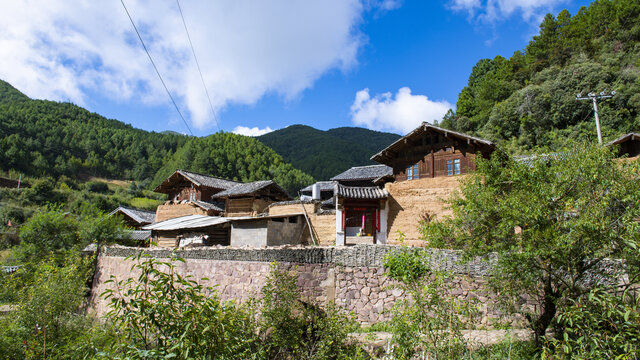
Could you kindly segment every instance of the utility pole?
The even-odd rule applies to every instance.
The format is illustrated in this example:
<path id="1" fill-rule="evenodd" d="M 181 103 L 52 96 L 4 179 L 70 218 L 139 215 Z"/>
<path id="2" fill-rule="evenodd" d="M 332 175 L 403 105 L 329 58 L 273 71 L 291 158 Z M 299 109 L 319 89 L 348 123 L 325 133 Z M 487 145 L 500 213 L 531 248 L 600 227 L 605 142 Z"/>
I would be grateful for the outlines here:
<path id="1" fill-rule="evenodd" d="M 603 99 L 610 98 L 616 95 L 616 91 L 612 91 L 607 95 L 606 90 L 597 94 L 593 92 L 588 93 L 586 97 L 582 97 L 582 93 L 577 94 L 576 100 L 592 100 L 593 102 L 595 118 L 598 140 L 599 144 L 602 144 L 602 138 L 598 111 L 597 102 L 598 99 Z"/>

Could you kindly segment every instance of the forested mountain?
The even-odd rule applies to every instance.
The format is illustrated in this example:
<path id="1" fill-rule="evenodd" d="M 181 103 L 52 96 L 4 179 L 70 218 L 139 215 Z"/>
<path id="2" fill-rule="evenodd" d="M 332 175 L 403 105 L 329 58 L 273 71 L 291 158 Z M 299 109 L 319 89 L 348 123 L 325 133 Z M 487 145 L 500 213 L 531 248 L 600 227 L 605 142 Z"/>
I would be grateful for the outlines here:
<path id="1" fill-rule="evenodd" d="M 46 176 L 57 177 L 64 175 L 74 178 L 79 174 L 101 176 L 110 178 L 142 181 L 148 179 L 161 179 L 179 168 L 242 181 L 273 179 L 294 195 L 301 186 L 305 186 L 314 181 L 311 177 L 288 164 L 272 150 L 253 138 L 226 133 L 220 133 L 204 138 L 189 137 L 172 132 L 157 133 L 140 130 L 116 120 L 111 120 L 69 103 L 30 99 L 7 83 L 0 80 L 0 170 L 6 171 L 13 170 L 35 177 Z"/>
<path id="2" fill-rule="evenodd" d="M 107 119 L 70 103 L 41 100 L 32 100 L 4 81 L 0 80 L 0 168 L 6 171 L 12 169 L 31 176 L 74 176 L 80 173 L 122 179 L 142 180 L 153 177 L 164 161 L 187 141 L 187 137 L 179 134 L 163 134 L 136 129 L 119 121 Z"/>
<path id="3" fill-rule="evenodd" d="M 540 25 L 540 31 L 522 51 L 516 51 L 510 59 L 498 56 L 492 59 L 481 59 L 472 69 L 467 85 L 459 94 L 456 113 L 448 113 L 439 125 L 460 131 L 471 133 L 493 140 L 516 152 L 524 152 L 536 148 L 549 151 L 561 149 L 568 139 L 596 139 L 596 134 L 593 116 L 593 104 L 589 101 L 576 101 L 576 94 L 616 90 L 617 94 L 611 99 L 598 102 L 603 134 L 606 140 L 627 132 L 640 130 L 640 3 L 636 0 L 599 0 L 581 9 L 573 16 L 565 9 L 555 17 L 549 13 Z"/>
<path id="4" fill-rule="evenodd" d="M 219 177 L 247 182 L 252 181 L 270 179 L 275 181 L 292 195 L 296 196 L 299 189 L 312 183 L 314 179 L 309 175 L 295 168 L 273 150 L 251 137 L 222 132 L 201 138 L 192 138 L 173 155 L 162 167 L 155 176 L 153 184 L 157 185 L 170 175 L 178 168 L 205 174 L 211 174 Z"/>
<path id="5" fill-rule="evenodd" d="M 398 134 L 379 132 L 361 128 L 343 127 L 324 131 L 303 125 L 294 125 L 257 137 L 257 139 L 274 150 L 294 166 L 310 174 L 317 180 L 326 180 L 353 166 L 373 164 L 370 157 L 399 138 Z"/>

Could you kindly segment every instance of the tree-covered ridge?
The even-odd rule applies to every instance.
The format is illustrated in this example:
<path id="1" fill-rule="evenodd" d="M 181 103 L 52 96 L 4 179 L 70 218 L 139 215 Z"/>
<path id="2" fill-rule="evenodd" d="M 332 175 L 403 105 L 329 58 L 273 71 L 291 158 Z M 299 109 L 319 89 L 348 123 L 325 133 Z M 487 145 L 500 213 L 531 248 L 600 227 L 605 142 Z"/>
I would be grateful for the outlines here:
<path id="1" fill-rule="evenodd" d="M 274 150 L 294 166 L 312 175 L 316 180 L 326 180 L 354 166 L 374 164 L 370 159 L 371 156 L 398 139 L 400 135 L 352 127 L 343 127 L 324 131 L 303 125 L 294 125 L 257 137 L 257 139 Z"/>
<path id="2" fill-rule="evenodd" d="M 188 138 L 182 135 L 162 134 L 140 130 L 116 120 L 110 120 L 72 104 L 42 100 L 31 100 L 5 82 L 0 80 L 0 169 L 7 171 L 11 169 L 33 176 L 74 176 L 79 173 L 124 179 L 142 180 L 152 177 L 167 157 L 177 150 Z"/>
<path id="3" fill-rule="evenodd" d="M 203 138 L 190 138 L 159 170 L 153 180 L 154 185 L 159 184 L 177 169 L 182 169 L 228 179 L 246 182 L 261 180 L 273 180 L 285 189 L 291 196 L 296 196 L 299 189 L 313 183 L 314 179 L 309 175 L 295 168 L 274 151 L 257 140 L 246 136 L 220 132 Z"/>
<path id="4" fill-rule="evenodd" d="M 602 0 L 593 2 L 588 8 L 582 7 L 574 17 L 565 9 L 555 17 L 549 13 L 540 25 L 540 34 L 534 37 L 523 51 L 516 51 L 509 60 L 499 55 L 492 59 L 481 59 L 473 68 L 466 87 L 459 93 L 456 112 L 447 114 L 440 125 L 460 131 L 471 133 L 499 142 L 517 152 L 522 152 L 537 148 L 548 151 L 562 149 L 568 138 L 595 139 L 596 135 L 593 117 L 593 104 L 588 101 L 576 101 L 576 94 L 616 90 L 617 95 L 613 98 L 599 103 L 599 107 L 603 136 L 610 139 L 623 133 L 640 130 L 640 3 L 634 0 Z"/>
<path id="5" fill-rule="evenodd" d="M 7 83 L 0 80 L 0 170 L 6 171 L 13 170 L 31 176 L 75 177 L 80 174 L 141 181 L 154 179 L 159 182 L 178 168 L 244 181 L 273 179 L 293 195 L 302 187 L 313 182 L 313 178 L 289 165 L 271 149 L 252 138 L 226 133 L 220 133 L 204 138 L 192 138 L 172 132 L 157 133 L 140 130 L 116 120 L 110 120 L 72 104 L 41 100 L 31 100 Z"/>

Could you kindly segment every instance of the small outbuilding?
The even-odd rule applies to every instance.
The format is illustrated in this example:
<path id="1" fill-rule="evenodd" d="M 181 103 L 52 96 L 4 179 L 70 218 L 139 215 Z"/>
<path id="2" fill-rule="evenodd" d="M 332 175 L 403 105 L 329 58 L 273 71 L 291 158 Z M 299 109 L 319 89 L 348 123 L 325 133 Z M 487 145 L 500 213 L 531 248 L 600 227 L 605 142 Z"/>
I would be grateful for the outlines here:
<path id="1" fill-rule="evenodd" d="M 108 214 L 112 216 L 117 214 L 122 216 L 125 224 L 135 229 L 140 229 L 144 226 L 153 223 L 155 220 L 156 212 L 144 210 L 122 206 L 120 206 Z"/>

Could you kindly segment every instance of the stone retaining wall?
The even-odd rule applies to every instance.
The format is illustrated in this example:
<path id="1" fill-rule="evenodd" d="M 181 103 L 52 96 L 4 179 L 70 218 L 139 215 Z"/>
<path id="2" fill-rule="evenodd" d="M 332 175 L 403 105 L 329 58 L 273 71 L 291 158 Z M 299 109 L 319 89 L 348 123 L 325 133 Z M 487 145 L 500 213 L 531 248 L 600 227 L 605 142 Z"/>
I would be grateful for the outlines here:
<path id="1" fill-rule="evenodd" d="M 351 247 L 314 247 L 253 249 L 231 248 L 206 248 L 172 251 L 167 249 L 108 247 L 102 248 L 97 259 L 97 268 L 92 291 L 92 308 L 99 315 L 105 315 L 109 304 L 98 295 L 114 284 L 105 282 L 113 275 L 120 281 L 138 275 L 130 270 L 134 262 L 126 257 L 142 251 L 157 258 L 182 257 L 186 262 L 176 262 L 176 271 L 183 276 L 191 275 L 203 285 L 215 287 L 222 299 L 243 301 L 257 296 L 264 285 L 272 262 L 277 262 L 281 269 L 293 271 L 298 276 L 298 284 L 306 301 L 321 304 L 332 302 L 355 314 L 357 319 L 366 325 L 389 319 L 388 311 L 397 300 L 405 296 L 386 275 L 382 265 L 385 254 L 398 247 L 375 245 L 359 245 Z M 466 264 L 460 264 L 460 252 L 441 250 L 435 251 L 415 249 L 418 251 L 431 251 L 432 266 L 452 271 L 451 283 L 454 288 L 452 294 L 460 298 L 481 300 L 481 317 L 478 324 L 488 325 L 500 317 L 500 312 L 492 306 L 495 296 L 486 289 L 484 277 L 488 272 L 494 259 L 478 259 Z"/>

